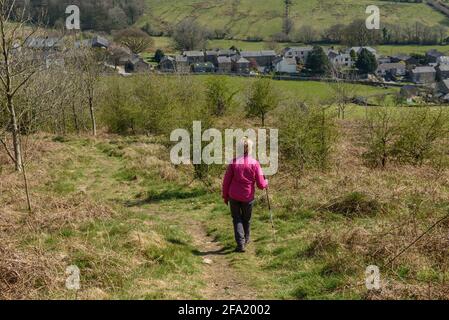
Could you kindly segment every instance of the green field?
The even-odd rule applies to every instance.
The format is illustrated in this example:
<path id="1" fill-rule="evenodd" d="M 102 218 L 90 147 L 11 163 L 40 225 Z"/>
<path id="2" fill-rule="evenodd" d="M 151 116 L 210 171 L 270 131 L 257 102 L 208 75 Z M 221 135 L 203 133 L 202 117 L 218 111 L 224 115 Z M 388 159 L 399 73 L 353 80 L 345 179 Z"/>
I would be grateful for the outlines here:
<path id="1" fill-rule="evenodd" d="M 165 29 L 187 17 L 192 17 L 211 29 L 224 29 L 229 30 L 231 35 L 237 39 L 245 39 L 249 36 L 261 36 L 266 39 L 281 30 L 284 8 L 282 0 L 271 0 L 261 1 L 239 0 L 226 1 L 220 0 L 147 0 L 148 9 L 146 14 L 140 19 L 139 24 L 149 22 L 152 26 Z M 291 9 L 291 16 L 297 28 L 304 25 L 309 25 L 321 30 L 339 23 L 348 24 L 357 19 L 363 19 L 368 16 L 365 12 L 367 5 L 377 5 L 381 11 L 381 23 L 408 23 L 421 22 L 430 26 L 438 24 L 449 25 L 449 19 L 424 3 L 400 3 L 384 1 L 360 0 L 295 0 Z"/>

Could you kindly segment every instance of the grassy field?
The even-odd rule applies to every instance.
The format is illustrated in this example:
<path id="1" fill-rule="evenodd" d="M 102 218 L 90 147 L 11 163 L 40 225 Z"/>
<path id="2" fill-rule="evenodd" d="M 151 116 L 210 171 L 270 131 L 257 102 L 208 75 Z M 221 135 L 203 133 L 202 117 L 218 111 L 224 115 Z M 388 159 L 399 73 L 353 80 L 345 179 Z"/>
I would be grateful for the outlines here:
<path id="1" fill-rule="evenodd" d="M 221 1 L 217 0 L 147 0 L 148 8 L 147 13 L 140 19 L 139 24 L 149 22 L 156 27 L 164 28 L 177 22 L 187 17 L 192 17 L 212 29 L 217 28 L 230 30 L 231 34 L 238 39 L 244 39 L 248 36 L 261 36 L 267 39 L 273 34 L 281 31 L 282 17 L 284 10 L 282 0 L 253 1 L 247 0 Z M 449 25 L 449 19 L 440 13 L 435 11 L 424 3 L 401 3 L 382 1 L 360 0 L 309 0 L 305 1 L 294 1 L 291 10 L 291 16 L 297 28 L 303 25 L 310 25 L 322 30 L 338 23 L 348 24 L 355 19 L 363 19 L 367 16 L 364 11 L 368 5 L 377 5 L 381 11 L 381 20 L 387 23 L 420 22 L 430 25 L 442 24 Z"/>
<path id="2" fill-rule="evenodd" d="M 346 119 L 335 122 L 339 137 L 332 148 L 328 170 L 309 169 L 296 184 L 289 166 L 280 160 L 280 171 L 270 179 L 270 192 L 274 215 L 275 235 L 271 227 L 265 194 L 258 191 L 254 213 L 252 241 L 246 254 L 235 254 L 230 213 L 220 197 L 221 179 L 225 166 L 217 165 L 211 168 L 210 185 L 194 180 L 192 166 L 171 164 L 166 136 L 153 134 L 121 136 L 101 131 L 96 138 L 85 135 L 58 136 L 44 132 L 27 138 L 27 154 L 32 154 L 27 169 L 31 190 L 33 213 L 26 212 L 22 176 L 14 172 L 6 153 L 0 153 L 0 200 L 2 207 L 0 218 L 0 298 L 7 299 L 220 299 L 447 299 L 448 256 L 447 221 L 441 224 L 390 264 L 386 261 L 404 248 L 436 221 L 449 212 L 449 170 L 438 162 L 427 162 L 420 166 L 392 163 L 382 170 L 366 166 L 360 141 L 364 107 L 351 106 Z M 286 101 L 325 102 L 333 93 L 326 83 L 274 81 L 274 85 Z M 244 92 L 252 79 L 230 77 L 233 90 L 239 90 L 235 104 L 221 117 L 214 120 L 218 128 L 259 128 L 260 120 L 244 117 Z M 368 291 L 364 285 L 366 267 L 373 264 L 381 268 L 382 291 Z M 66 268 L 74 264 L 80 269 L 81 289 L 77 294 L 65 288 Z M 356 86 L 356 94 L 370 96 L 389 91 L 366 86 Z M 196 76 L 183 80 L 199 90 L 209 76 Z M 124 82 L 133 85 L 132 78 L 107 78 L 125 88 Z M 399 115 L 405 119 L 415 108 L 398 108 Z M 276 126 L 276 109 L 267 119 L 267 126 Z M 115 104 L 116 98 L 107 97 L 108 104 Z M 174 90 L 165 84 L 162 90 Z"/>

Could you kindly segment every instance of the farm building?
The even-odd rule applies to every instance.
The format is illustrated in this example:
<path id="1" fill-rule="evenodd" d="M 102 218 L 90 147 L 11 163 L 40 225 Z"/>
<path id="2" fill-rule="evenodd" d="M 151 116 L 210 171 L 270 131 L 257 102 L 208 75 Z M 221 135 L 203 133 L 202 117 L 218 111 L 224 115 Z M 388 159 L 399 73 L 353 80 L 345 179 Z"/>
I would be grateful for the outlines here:
<path id="1" fill-rule="evenodd" d="M 421 67 L 415 67 L 411 72 L 411 80 L 415 83 L 425 84 L 426 83 L 431 83 L 435 82 L 436 76 L 436 71 L 434 67 L 428 66 L 423 66 Z"/>
<path id="2" fill-rule="evenodd" d="M 283 58 L 275 64 L 275 72 L 283 74 L 293 74 L 298 73 L 296 59 L 294 58 Z"/>
<path id="3" fill-rule="evenodd" d="M 168 56 L 164 56 L 161 60 L 159 64 L 159 70 L 163 72 L 176 72 L 176 62 L 175 58 Z"/>
<path id="4" fill-rule="evenodd" d="M 313 49 L 312 47 L 289 47 L 284 50 L 283 55 L 286 58 L 294 58 L 298 61 L 304 64 L 306 61 L 309 54 Z"/>
<path id="5" fill-rule="evenodd" d="M 219 56 L 217 59 L 217 72 L 224 73 L 231 73 L 232 71 L 232 62 L 230 57 L 224 56 Z"/>
<path id="6" fill-rule="evenodd" d="M 379 76 L 402 76 L 406 75 L 406 67 L 404 63 L 385 63 L 379 65 L 375 73 Z"/>

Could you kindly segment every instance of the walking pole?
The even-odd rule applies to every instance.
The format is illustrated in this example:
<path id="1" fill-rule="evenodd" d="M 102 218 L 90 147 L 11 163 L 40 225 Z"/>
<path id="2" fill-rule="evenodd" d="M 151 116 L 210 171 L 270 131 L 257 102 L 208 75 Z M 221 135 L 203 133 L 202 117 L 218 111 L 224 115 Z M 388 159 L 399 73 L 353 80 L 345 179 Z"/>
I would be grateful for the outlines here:
<path id="1" fill-rule="evenodd" d="M 276 232 L 274 223 L 273 214 L 270 201 L 268 187 L 266 189 L 266 194 L 267 200 L 270 216 L 270 221 L 271 223 L 273 236 L 274 242 L 278 242 L 276 240 Z"/>

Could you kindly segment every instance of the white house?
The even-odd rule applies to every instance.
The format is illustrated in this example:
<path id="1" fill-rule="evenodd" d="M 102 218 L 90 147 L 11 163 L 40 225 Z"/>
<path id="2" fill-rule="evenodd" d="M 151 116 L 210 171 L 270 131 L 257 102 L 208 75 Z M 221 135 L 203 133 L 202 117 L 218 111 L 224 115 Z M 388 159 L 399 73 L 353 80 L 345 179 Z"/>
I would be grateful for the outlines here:
<path id="1" fill-rule="evenodd" d="M 330 60 L 331 64 L 337 67 L 351 67 L 354 65 L 354 61 L 351 58 L 350 54 L 344 53 L 336 53 L 332 51 L 328 53 L 329 62 Z"/>
<path id="2" fill-rule="evenodd" d="M 303 63 L 305 63 L 309 54 L 313 49 L 312 47 L 289 47 L 284 50 L 284 57 L 287 58 L 295 58 L 302 62 Z"/>
<path id="3" fill-rule="evenodd" d="M 288 73 L 290 74 L 297 73 L 297 66 L 296 59 L 294 58 L 283 58 L 283 59 L 276 63 L 275 66 L 275 72 L 280 73 Z"/>

